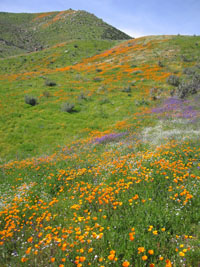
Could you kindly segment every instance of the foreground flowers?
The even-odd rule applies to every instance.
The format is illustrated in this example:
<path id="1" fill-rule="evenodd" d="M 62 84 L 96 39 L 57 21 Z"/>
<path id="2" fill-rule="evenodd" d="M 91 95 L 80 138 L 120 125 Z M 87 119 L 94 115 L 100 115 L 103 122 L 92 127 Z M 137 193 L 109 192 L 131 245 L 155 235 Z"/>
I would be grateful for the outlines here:
<path id="1" fill-rule="evenodd" d="M 80 159 L 77 155 L 72 157 L 80 167 L 77 168 L 73 161 L 67 168 L 64 160 L 60 169 L 61 160 L 53 166 L 41 163 L 39 169 L 25 166 L 23 172 L 32 173 L 31 177 L 36 177 L 34 182 L 27 182 L 15 188 L 16 193 L 11 201 L 6 201 L 0 213 L 1 221 L 1 247 L 5 252 L 9 246 L 18 264 L 32 264 L 34 259 L 38 265 L 43 264 L 48 254 L 48 264 L 55 264 L 59 266 L 105 266 L 112 264 L 122 267 L 140 265 L 155 266 L 164 264 L 168 267 L 173 265 L 169 255 L 173 255 L 176 262 L 181 262 L 183 257 L 187 259 L 192 247 L 190 243 L 196 241 L 191 234 L 190 224 L 193 213 L 197 214 L 197 192 L 200 179 L 197 169 L 200 152 L 199 148 L 189 148 L 189 143 L 179 144 L 172 142 L 151 151 L 147 151 L 122 155 L 112 150 L 104 152 L 97 157 L 95 149 L 91 147 L 90 155 L 88 155 L 88 145 L 85 152 L 83 145 Z M 21 170 L 8 168 L 8 175 L 19 177 Z M 85 163 L 81 157 L 85 153 L 90 166 L 86 168 Z M 12 245 L 14 239 L 20 253 L 15 253 L 15 249 Z M 179 227 L 184 217 L 187 222 Z M 22 181 L 17 178 L 18 184 Z"/>

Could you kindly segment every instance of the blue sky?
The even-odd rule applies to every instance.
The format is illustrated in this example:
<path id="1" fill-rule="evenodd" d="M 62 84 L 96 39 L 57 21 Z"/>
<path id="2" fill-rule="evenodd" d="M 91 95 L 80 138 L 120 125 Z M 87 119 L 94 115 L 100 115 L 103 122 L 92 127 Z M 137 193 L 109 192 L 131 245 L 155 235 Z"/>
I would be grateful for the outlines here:
<path id="1" fill-rule="evenodd" d="M 92 13 L 101 18 L 106 22 L 129 34 L 134 37 L 137 37 L 147 35 L 170 34 L 183 34 L 194 35 L 192 34 L 200 35 L 200 0 L 0 0 L 0 11 L 13 12 L 28 12 L 32 13 L 36 12 L 57 11 L 65 10 L 71 8 L 77 10 L 84 10 Z"/>

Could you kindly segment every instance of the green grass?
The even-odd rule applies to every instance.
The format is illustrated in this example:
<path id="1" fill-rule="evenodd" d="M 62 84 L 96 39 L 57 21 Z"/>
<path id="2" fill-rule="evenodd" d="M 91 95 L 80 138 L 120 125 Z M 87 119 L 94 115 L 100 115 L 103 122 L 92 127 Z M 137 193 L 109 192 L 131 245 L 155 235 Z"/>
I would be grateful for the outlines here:
<path id="1" fill-rule="evenodd" d="M 83 59 L 92 56 L 110 48 L 119 42 L 115 41 L 103 40 L 76 40 L 74 41 L 69 41 L 44 50 L 43 51 L 35 52 L 18 56 L 14 56 L 9 58 L 1 59 L 1 63 L 0 70 L 1 74 L 5 73 L 20 73 L 36 71 L 44 69 L 54 69 L 75 64 L 79 62 Z"/>
<path id="2" fill-rule="evenodd" d="M 153 87 L 158 87 L 162 97 L 168 93 L 171 87 L 167 84 L 166 79 L 159 80 L 163 73 L 172 73 L 176 68 L 173 58 L 183 54 L 183 49 L 180 44 L 178 52 L 177 45 L 181 38 L 188 44 L 189 49 L 198 41 L 198 37 L 164 37 L 153 40 L 143 37 L 144 46 L 140 45 L 141 39 L 131 41 L 132 46 L 126 43 L 119 45 L 125 52 L 128 59 L 115 48 L 102 53 L 102 51 L 111 47 L 116 42 L 106 41 L 73 41 L 54 48 L 21 56 L 14 57 L 2 60 L 1 69 L 1 142 L 1 161 L 15 158 L 19 159 L 51 152 L 59 145 L 64 145 L 69 142 L 86 136 L 93 130 L 107 130 L 118 121 L 122 120 L 143 106 L 154 105 L 150 98 L 149 90 Z M 71 102 L 75 104 L 77 113 L 67 114 L 61 111 L 61 107 L 64 102 Z M 149 72 L 152 66 L 157 66 L 158 60 L 154 55 L 156 50 L 162 55 L 164 66 L 158 72 Z M 33 107 L 25 103 L 24 99 L 25 95 L 31 95 L 38 98 L 38 105 Z M 195 63 L 176 62 L 177 66 L 184 68 L 186 65 L 190 66 Z M 168 44 L 174 52 L 168 57 L 163 56 L 168 52 Z M 141 74 L 134 73 L 135 65 L 138 69 L 145 67 Z M 44 84 L 47 80 L 55 82 L 56 86 L 48 86 Z M 124 88 L 130 86 L 130 92 L 124 92 Z M 146 54 L 145 62 L 140 59 Z M 195 58 L 197 63 L 198 46 Z M 99 55 L 89 58 L 98 52 Z M 144 97 L 148 102 L 141 101 Z M 66 70 L 62 67 L 70 66 Z M 85 99 L 80 99 L 83 94 Z M 158 74 L 158 78 L 153 77 Z M 147 48 L 151 45 L 152 49 Z M 46 92 L 49 97 L 45 96 Z"/>

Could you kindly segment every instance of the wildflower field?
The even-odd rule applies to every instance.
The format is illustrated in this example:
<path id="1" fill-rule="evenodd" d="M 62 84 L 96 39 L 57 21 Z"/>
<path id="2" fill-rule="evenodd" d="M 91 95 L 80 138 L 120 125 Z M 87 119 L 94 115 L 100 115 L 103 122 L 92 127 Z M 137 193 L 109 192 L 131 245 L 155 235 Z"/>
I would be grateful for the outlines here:
<path id="1" fill-rule="evenodd" d="M 91 48 L 88 56 L 86 41 L 70 41 L 38 52 L 2 59 L 0 69 L 0 110 L 1 114 L 0 129 L 1 148 L 0 171 L 0 266 L 24 266 L 95 267 L 120 266 L 124 267 L 183 266 L 199 267 L 200 261 L 199 243 L 200 237 L 200 189 L 200 89 L 198 85 L 200 70 L 200 37 L 192 36 L 151 36 L 121 42 L 111 41 L 87 41 Z M 23 101 L 26 95 L 37 97 L 37 103 L 33 106 Z M 74 107 L 68 112 L 62 109 L 64 103 Z M 71 50 L 74 55 L 72 60 Z"/>

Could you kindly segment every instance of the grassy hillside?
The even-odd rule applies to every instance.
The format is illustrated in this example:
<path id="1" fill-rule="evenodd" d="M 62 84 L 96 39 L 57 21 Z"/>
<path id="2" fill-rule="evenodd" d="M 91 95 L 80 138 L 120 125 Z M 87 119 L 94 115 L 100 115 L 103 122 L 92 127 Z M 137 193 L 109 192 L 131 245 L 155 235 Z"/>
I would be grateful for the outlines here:
<path id="1" fill-rule="evenodd" d="M 26 52 L 41 50 L 59 43 L 77 39 L 84 40 L 122 40 L 129 39 L 131 37 L 104 22 L 94 15 L 84 11 L 66 10 L 67 11 L 32 14 L 24 13 L 20 14 L 0 12 L 0 26 L 1 30 L 0 39 L 0 57 L 5 57 Z"/>
<path id="2" fill-rule="evenodd" d="M 146 37 L 128 41 L 101 53 L 100 52 L 115 43 L 107 41 L 96 42 L 78 41 L 63 43 L 53 48 L 30 54 L 2 60 L 1 69 L 1 118 L 0 122 L 1 148 L 2 161 L 15 158 L 19 159 L 43 153 L 50 153 L 59 145 L 64 145 L 71 140 L 87 136 L 92 131 L 98 131 L 110 129 L 119 121 L 124 119 L 141 108 L 153 105 L 152 94 L 157 94 L 158 98 L 167 96 L 174 87 L 165 81 L 169 75 L 181 76 L 182 80 L 187 79 L 188 75 L 181 72 L 184 68 L 193 66 L 199 57 L 198 43 L 199 37 L 161 37 Z M 67 102 L 75 105 L 75 113 L 62 112 L 62 105 Z M 37 97 L 38 105 L 34 106 L 26 104 L 24 100 L 27 95 Z M 99 54 L 91 57 L 84 58 L 85 56 L 94 55 L 98 49 Z M 48 86 L 50 81 L 55 82 L 55 86 Z"/>
<path id="3" fill-rule="evenodd" d="M 199 251 L 199 215 L 200 147 L 199 142 L 200 130 L 200 65 L 200 36 L 149 36 L 122 42 L 96 40 L 64 42 L 48 49 L 1 60 L 0 75 L 1 84 L 0 97 L 0 137 L 1 141 L 0 186 L 1 193 L 0 208 L 0 261 L 5 266 L 74 266 L 78 267 L 93 266 L 103 267 L 112 266 L 129 267 L 152 266 L 198 266 L 200 262 Z"/>

